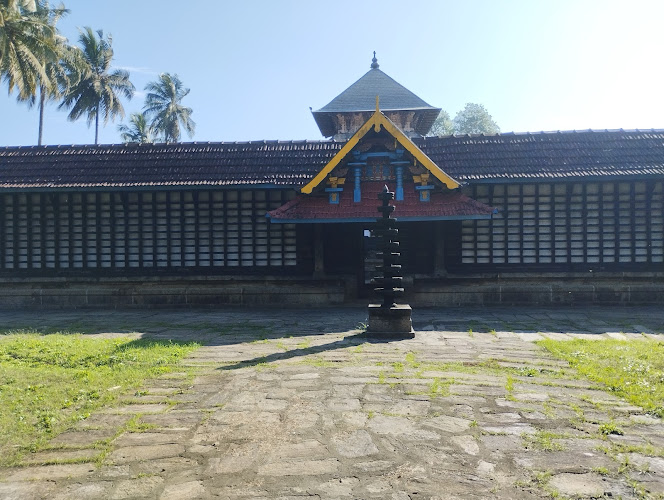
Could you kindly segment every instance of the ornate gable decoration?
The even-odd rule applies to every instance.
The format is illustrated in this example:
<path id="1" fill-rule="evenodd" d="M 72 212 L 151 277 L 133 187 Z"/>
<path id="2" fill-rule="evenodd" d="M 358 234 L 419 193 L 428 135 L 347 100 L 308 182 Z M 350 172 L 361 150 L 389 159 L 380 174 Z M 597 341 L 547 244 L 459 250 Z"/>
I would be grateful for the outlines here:
<path id="1" fill-rule="evenodd" d="M 379 100 L 376 96 L 376 110 L 372 115 L 313 179 L 300 190 L 305 194 L 310 194 L 327 179 L 325 191 L 329 193 L 330 203 L 337 203 L 347 176 L 351 175 L 349 181 L 354 181 L 353 197 L 355 202 L 359 202 L 361 198 L 360 182 L 362 174 L 366 180 L 386 180 L 390 177 L 397 181 L 396 200 L 403 199 L 403 186 L 404 168 L 408 168 L 420 194 L 420 201 L 429 201 L 429 190 L 434 188 L 429 183 L 431 176 L 452 191 L 461 185 L 441 169 L 404 134 L 379 108 Z M 388 142 L 393 142 L 392 147 L 378 147 L 377 141 L 384 145 Z M 409 152 L 410 160 L 404 153 Z"/>

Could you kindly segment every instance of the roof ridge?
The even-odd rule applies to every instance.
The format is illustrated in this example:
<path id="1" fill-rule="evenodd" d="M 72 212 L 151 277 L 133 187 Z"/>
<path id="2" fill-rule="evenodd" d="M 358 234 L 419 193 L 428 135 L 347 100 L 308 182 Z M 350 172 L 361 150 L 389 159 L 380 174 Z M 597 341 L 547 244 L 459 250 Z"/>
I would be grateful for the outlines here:
<path id="1" fill-rule="evenodd" d="M 343 142 L 326 139 L 296 139 L 290 140 L 272 139 L 262 140 L 232 141 L 200 141 L 169 143 L 162 142 L 150 143 L 125 143 L 93 144 L 59 144 L 35 145 L 12 145 L 0 146 L 0 151 L 5 150 L 38 150 L 61 149 L 115 149 L 144 148 L 157 147 L 161 148 L 194 146 L 199 147 L 229 145 L 248 145 L 291 144 L 308 144 L 331 143 Z"/>
<path id="2" fill-rule="evenodd" d="M 516 136 L 536 136 L 562 134 L 582 134 L 622 133 L 664 133 L 664 128 L 638 129 L 586 129 L 535 131 L 518 132 L 514 131 L 491 134 L 477 133 L 479 134 L 452 134 L 440 136 L 427 136 L 418 139 L 423 139 L 428 140 L 446 138 L 464 138 L 487 137 Z"/>

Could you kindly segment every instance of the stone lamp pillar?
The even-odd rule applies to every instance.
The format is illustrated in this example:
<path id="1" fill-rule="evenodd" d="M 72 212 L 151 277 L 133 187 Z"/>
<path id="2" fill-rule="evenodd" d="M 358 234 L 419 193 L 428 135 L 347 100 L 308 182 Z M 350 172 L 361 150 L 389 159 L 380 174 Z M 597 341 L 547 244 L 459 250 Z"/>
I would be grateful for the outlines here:
<path id="1" fill-rule="evenodd" d="M 396 304 L 397 297 L 401 297 L 403 293 L 398 236 L 395 219 L 390 217 L 396 208 L 388 203 L 395 198 L 386 185 L 377 198 L 383 203 L 377 209 L 383 215 L 377 221 L 375 230 L 379 239 L 379 250 L 378 257 L 382 259 L 382 265 L 376 266 L 379 275 L 372 279 L 372 283 L 376 285 L 375 291 L 382 299 L 382 304 L 369 304 L 368 309 L 368 322 L 367 333 L 373 336 L 384 337 L 413 338 L 414 334 L 412 326 L 412 309 L 408 304 Z"/>

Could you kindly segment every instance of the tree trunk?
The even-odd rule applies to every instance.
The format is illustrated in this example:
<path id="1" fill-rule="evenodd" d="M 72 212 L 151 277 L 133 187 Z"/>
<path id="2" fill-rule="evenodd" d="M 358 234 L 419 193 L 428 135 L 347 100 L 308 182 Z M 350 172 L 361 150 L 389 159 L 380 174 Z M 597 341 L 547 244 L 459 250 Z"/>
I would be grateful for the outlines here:
<path id="1" fill-rule="evenodd" d="M 98 139 L 99 119 L 99 106 L 97 106 L 97 109 L 95 117 L 95 145 L 99 144 L 98 143 Z"/>
<path id="2" fill-rule="evenodd" d="M 39 121 L 38 142 L 39 147 L 42 145 L 43 133 L 44 109 L 45 105 L 45 90 L 43 84 L 40 88 L 40 92 L 39 115 Z"/>

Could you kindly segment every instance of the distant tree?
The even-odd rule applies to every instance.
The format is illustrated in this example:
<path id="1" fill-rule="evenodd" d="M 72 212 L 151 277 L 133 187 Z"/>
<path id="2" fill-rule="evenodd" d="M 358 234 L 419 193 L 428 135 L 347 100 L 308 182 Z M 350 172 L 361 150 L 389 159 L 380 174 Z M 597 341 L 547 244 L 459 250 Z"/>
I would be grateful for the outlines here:
<path id="1" fill-rule="evenodd" d="M 144 114 L 140 113 L 131 113 L 129 120 L 129 125 L 121 124 L 118 126 L 118 130 L 124 143 L 139 143 L 141 144 L 154 142 L 154 132 L 146 119 Z"/>
<path id="2" fill-rule="evenodd" d="M 453 121 L 454 127 L 455 134 L 495 134 L 500 132 L 500 128 L 482 104 L 467 103 L 463 109 L 457 113 Z"/>
<path id="3" fill-rule="evenodd" d="M 81 33 L 79 38 L 80 50 L 78 61 L 82 63 L 69 68 L 70 73 L 80 73 L 77 83 L 68 90 L 59 108 L 71 109 L 67 119 L 74 121 L 85 115 L 89 127 L 94 120 L 95 126 L 95 144 L 98 144 L 99 122 L 100 114 L 104 119 L 105 124 L 109 119 L 114 120 L 116 116 L 124 117 L 124 109 L 120 100 L 119 95 L 123 96 L 129 100 L 134 96 L 135 88 L 129 79 L 129 73 L 124 70 L 117 70 L 111 71 L 111 63 L 113 58 L 112 39 L 110 35 L 104 36 L 103 30 L 93 31 L 90 27 L 86 27 Z"/>
<path id="4" fill-rule="evenodd" d="M 427 136 L 443 136 L 455 134 L 495 134 L 500 132 L 500 128 L 487 111 L 482 104 L 467 103 L 463 110 L 459 111 L 453 120 L 450 119 L 450 115 L 443 109 L 439 114 Z"/>
<path id="5" fill-rule="evenodd" d="M 441 110 L 439 114 L 427 135 L 430 136 L 443 136 L 450 135 L 454 133 L 454 126 L 449 114 L 445 110 Z"/>
<path id="6" fill-rule="evenodd" d="M 16 88 L 19 100 L 27 100 L 36 95 L 40 82 L 48 82 L 48 76 L 44 67 L 47 61 L 54 61 L 58 59 L 55 46 L 56 29 L 54 20 L 65 12 L 64 8 L 50 9 L 45 2 L 33 0 L 0 0 L 0 77 L 7 82 L 10 95 Z"/>
<path id="7" fill-rule="evenodd" d="M 181 126 L 185 129 L 191 138 L 195 132 L 195 122 L 191 119 L 192 109 L 181 104 L 182 99 L 189 94 L 190 89 L 185 88 L 177 74 L 162 73 L 157 81 L 148 83 L 145 88 L 148 93 L 145 100 L 144 112 L 156 134 L 162 137 L 165 142 L 179 142 L 181 135 Z"/>

